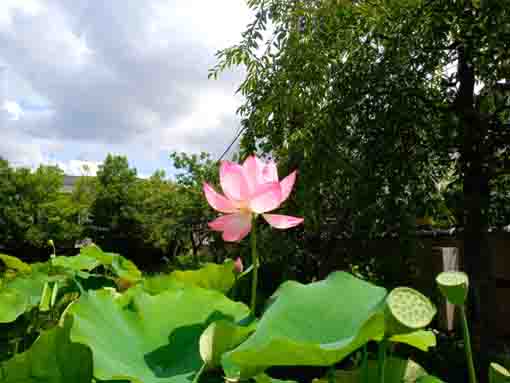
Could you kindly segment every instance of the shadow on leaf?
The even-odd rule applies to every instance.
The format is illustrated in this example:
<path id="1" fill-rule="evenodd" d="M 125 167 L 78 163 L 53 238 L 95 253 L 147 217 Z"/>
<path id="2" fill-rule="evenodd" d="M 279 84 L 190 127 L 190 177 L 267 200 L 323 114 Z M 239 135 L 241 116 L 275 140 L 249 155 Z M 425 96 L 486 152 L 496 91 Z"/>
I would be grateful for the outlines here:
<path id="1" fill-rule="evenodd" d="M 156 377 L 161 378 L 167 378 L 178 375 L 191 374 L 188 378 L 191 381 L 198 370 L 203 363 L 199 351 L 199 339 L 204 330 L 213 322 L 219 320 L 234 320 L 234 318 L 215 310 L 204 322 L 180 327 L 176 329 L 170 334 L 168 344 L 160 347 L 144 355 L 145 361 Z"/>

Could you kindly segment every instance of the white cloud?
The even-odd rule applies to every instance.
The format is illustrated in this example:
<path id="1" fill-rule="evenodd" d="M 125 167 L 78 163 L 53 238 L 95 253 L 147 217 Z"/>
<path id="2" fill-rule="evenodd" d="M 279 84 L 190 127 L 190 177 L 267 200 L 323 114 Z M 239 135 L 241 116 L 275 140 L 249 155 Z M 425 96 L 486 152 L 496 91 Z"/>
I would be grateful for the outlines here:
<path id="1" fill-rule="evenodd" d="M 102 162 L 94 161 L 72 160 L 66 162 L 62 161 L 58 161 L 57 164 L 59 168 L 63 170 L 65 174 L 70 175 L 80 176 L 84 175 L 91 176 L 95 176 L 99 170 L 99 166 Z"/>
<path id="2" fill-rule="evenodd" d="M 23 111 L 20 105 L 14 101 L 4 101 L 4 102 L 1 108 L 3 112 L 7 114 L 6 118 L 13 121 L 19 120 L 22 116 L 23 115 Z"/>
<path id="3" fill-rule="evenodd" d="M 108 152 L 120 152 L 135 160 L 134 165 L 148 173 L 157 168 L 168 166 L 165 153 L 171 150 L 209 151 L 216 154 L 222 151 L 234 136 L 239 124 L 235 112 L 241 99 L 234 95 L 240 80 L 240 72 L 225 75 L 218 81 L 207 81 L 207 71 L 215 62 L 214 52 L 237 41 L 250 18 L 250 12 L 242 0 L 221 0 L 213 2 L 202 0 L 173 1 L 161 0 L 114 0 L 102 2 L 87 0 L 1 0 L 0 5 L 0 64 L 8 66 L 9 80 L 7 97 L 10 123 L 1 125 L 2 135 L 11 142 L 0 144 L 0 155 L 16 161 L 31 163 L 53 159 L 74 173 L 76 164 L 69 161 L 102 161 Z"/>
<path id="4" fill-rule="evenodd" d="M 12 27 L 13 22 L 13 18 L 18 14 L 26 14 L 31 16 L 35 16 L 41 12 L 44 8 L 43 4 L 39 1 L 35 0 L 3 0 L 0 9 L 0 32 L 4 28 Z"/>

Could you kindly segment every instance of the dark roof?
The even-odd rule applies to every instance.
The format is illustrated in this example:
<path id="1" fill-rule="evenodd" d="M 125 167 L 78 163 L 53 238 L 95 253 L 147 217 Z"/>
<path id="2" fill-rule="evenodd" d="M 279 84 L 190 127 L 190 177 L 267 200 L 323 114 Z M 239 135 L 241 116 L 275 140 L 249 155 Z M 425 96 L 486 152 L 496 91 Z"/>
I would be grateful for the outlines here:
<path id="1" fill-rule="evenodd" d="M 81 176 L 64 175 L 64 179 L 63 184 L 62 191 L 65 192 L 71 193 L 73 190 L 76 183 L 80 177 Z"/>

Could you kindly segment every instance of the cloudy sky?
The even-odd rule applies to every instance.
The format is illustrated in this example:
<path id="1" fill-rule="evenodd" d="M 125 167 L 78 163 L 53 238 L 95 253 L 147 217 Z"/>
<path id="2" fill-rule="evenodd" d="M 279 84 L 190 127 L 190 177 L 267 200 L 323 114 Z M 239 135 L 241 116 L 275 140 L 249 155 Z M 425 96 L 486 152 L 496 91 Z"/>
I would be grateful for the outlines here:
<path id="1" fill-rule="evenodd" d="M 242 0 L 0 0 L 0 155 L 17 165 L 36 166 L 41 163 L 59 164 L 68 174 L 79 174 L 82 163 L 90 163 L 92 168 L 110 152 L 124 154 L 143 176 L 159 168 L 172 172 L 168 154 L 173 150 L 193 152 L 207 151 L 217 156 L 227 147 L 240 127 L 235 111 L 241 102 L 235 91 L 242 77 L 240 71 L 226 74 L 216 81 L 206 79 L 208 70 L 215 62 L 214 52 L 238 41 L 242 30 L 250 20 L 250 11 Z"/>

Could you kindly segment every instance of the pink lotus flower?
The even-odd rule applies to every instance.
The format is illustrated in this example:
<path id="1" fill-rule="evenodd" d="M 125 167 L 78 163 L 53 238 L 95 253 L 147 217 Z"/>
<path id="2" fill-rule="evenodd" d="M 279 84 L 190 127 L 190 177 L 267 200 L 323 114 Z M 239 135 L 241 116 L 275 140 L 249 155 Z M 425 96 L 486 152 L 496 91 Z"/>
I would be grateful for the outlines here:
<path id="1" fill-rule="evenodd" d="M 226 241 L 234 242 L 242 240 L 250 232 L 252 225 L 252 216 L 261 214 L 270 225 L 278 229 L 287 229 L 303 223 L 303 218 L 267 213 L 278 208 L 289 196 L 296 179 L 296 170 L 279 182 L 276 165 L 273 161 L 265 162 L 254 156 L 249 156 L 242 165 L 227 161 L 222 161 L 220 168 L 220 183 L 225 195 L 218 194 L 209 184 L 204 183 L 203 188 L 208 203 L 216 210 L 226 214 L 209 223 L 209 227 L 213 230 L 223 232 L 222 238 Z"/>

